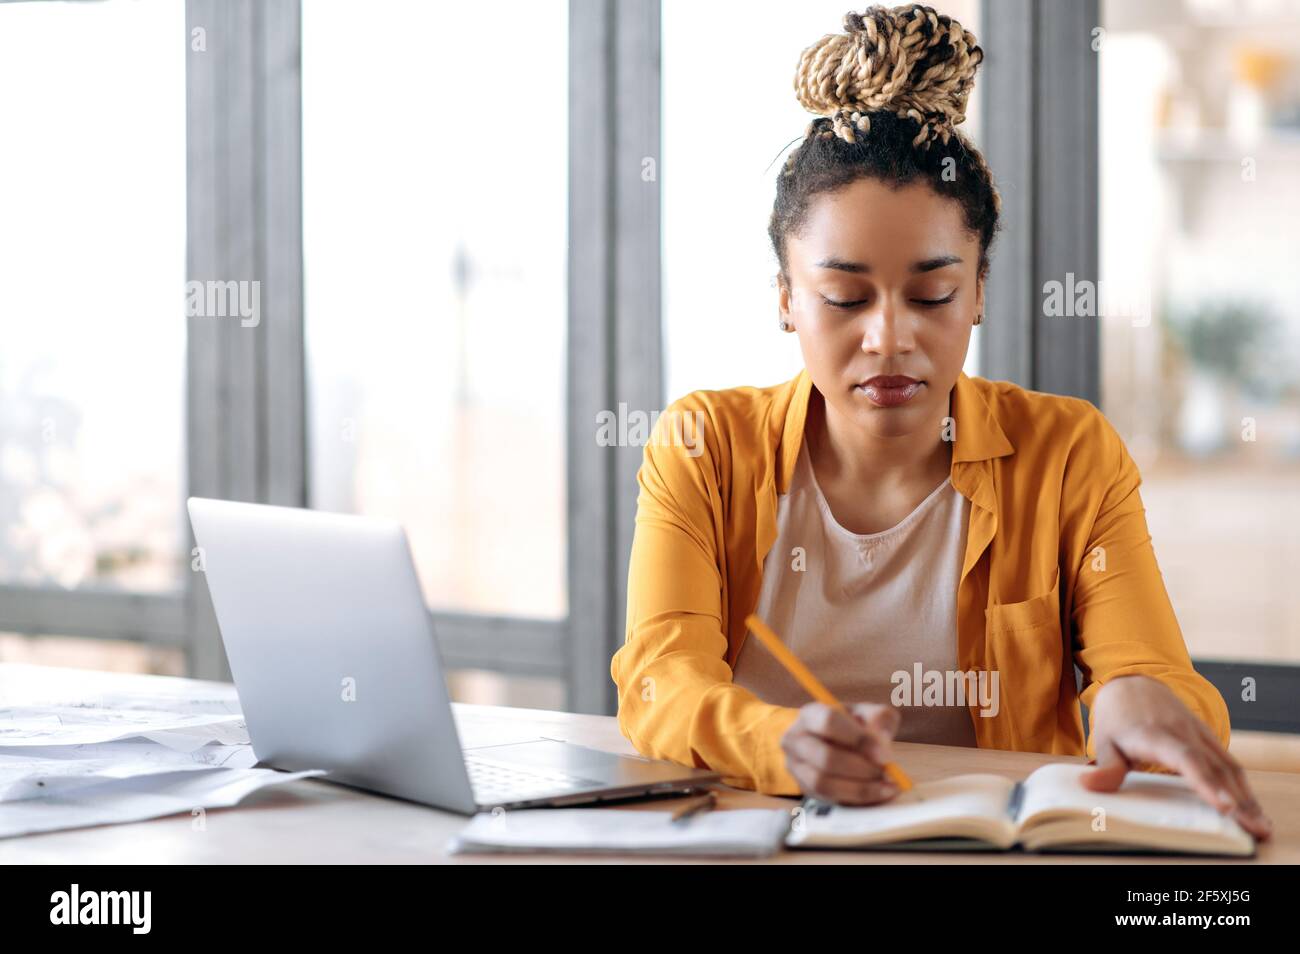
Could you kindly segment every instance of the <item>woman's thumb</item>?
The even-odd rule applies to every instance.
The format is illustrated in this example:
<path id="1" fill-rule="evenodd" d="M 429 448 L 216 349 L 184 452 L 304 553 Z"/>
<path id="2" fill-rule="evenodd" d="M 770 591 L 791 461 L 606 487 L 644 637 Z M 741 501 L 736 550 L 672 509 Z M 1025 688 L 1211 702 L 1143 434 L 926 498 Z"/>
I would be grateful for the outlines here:
<path id="1" fill-rule="evenodd" d="M 1110 742 L 1106 741 L 1098 745 L 1095 769 L 1081 774 L 1081 780 L 1085 788 L 1095 791 L 1114 791 L 1118 790 L 1131 766 L 1124 754 Z"/>

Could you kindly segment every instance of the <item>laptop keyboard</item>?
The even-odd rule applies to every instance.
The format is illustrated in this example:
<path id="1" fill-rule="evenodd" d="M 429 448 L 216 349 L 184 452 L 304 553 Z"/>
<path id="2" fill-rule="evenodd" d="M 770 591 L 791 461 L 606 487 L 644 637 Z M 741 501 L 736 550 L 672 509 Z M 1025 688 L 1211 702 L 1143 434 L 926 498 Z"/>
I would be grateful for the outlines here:
<path id="1" fill-rule="evenodd" d="M 537 769 L 496 761 L 476 755 L 466 755 L 464 759 L 476 801 L 484 805 L 523 800 L 550 795 L 561 795 L 574 790 L 598 786 L 600 782 L 559 771 Z"/>

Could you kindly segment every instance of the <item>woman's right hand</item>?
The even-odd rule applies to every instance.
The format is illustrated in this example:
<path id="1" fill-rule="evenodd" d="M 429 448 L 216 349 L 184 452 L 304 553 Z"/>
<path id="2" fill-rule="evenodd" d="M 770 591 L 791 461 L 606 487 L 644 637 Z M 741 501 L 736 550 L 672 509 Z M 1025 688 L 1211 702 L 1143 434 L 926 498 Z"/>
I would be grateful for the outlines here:
<path id="1" fill-rule="evenodd" d="M 850 715 L 819 701 L 802 706 L 797 718 L 780 740 L 788 771 L 799 782 L 804 795 L 843 805 L 869 805 L 889 800 L 899 793 L 898 787 L 884 775 L 883 766 L 893 760 L 891 743 L 902 717 L 896 708 L 884 704 L 860 703 L 848 707 Z"/>

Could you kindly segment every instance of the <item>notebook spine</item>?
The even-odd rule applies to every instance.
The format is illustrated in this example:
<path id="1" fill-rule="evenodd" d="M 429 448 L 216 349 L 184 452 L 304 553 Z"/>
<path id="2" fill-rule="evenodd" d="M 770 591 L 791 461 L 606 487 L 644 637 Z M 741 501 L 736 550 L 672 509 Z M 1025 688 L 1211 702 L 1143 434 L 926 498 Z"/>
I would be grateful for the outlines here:
<path id="1" fill-rule="evenodd" d="M 834 807 L 834 803 L 829 801 L 819 799 L 809 796 L 804 798 L 802 805 L 802 809 L 806 814 L 820 816 L 824 816 L 830 813 Z"/>
<path id="2" fill-rule="evenodd" d="M 1017 781 L 1015 784 L 1009 799 L 1007 811 L 1010 819 L 1014 821 L 1019 815 L 1024 797 L 1024 791 L 1025 787 L 1023 781 Z"/>

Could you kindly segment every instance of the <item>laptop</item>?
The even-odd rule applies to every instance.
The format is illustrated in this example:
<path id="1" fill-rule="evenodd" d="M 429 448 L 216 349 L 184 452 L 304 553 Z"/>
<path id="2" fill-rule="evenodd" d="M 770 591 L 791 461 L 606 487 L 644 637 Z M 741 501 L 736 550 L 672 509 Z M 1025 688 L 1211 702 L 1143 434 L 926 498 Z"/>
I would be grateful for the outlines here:
<path id="1" fill-rule="evenodd" d="M 399 524 L 358 516 L 190 497 L 188 509 L 220 631 L 254 751 L 260 763 L 285 770 L 326 769 L 328 780 L 465 814 L 501 808 L 562 806 L 658 794 L 685 793 L 719 779 L 721 774 L 642 757 L 620 755 L 545 737 L 462 748 L 433 627 L 403 530 Z"/>

